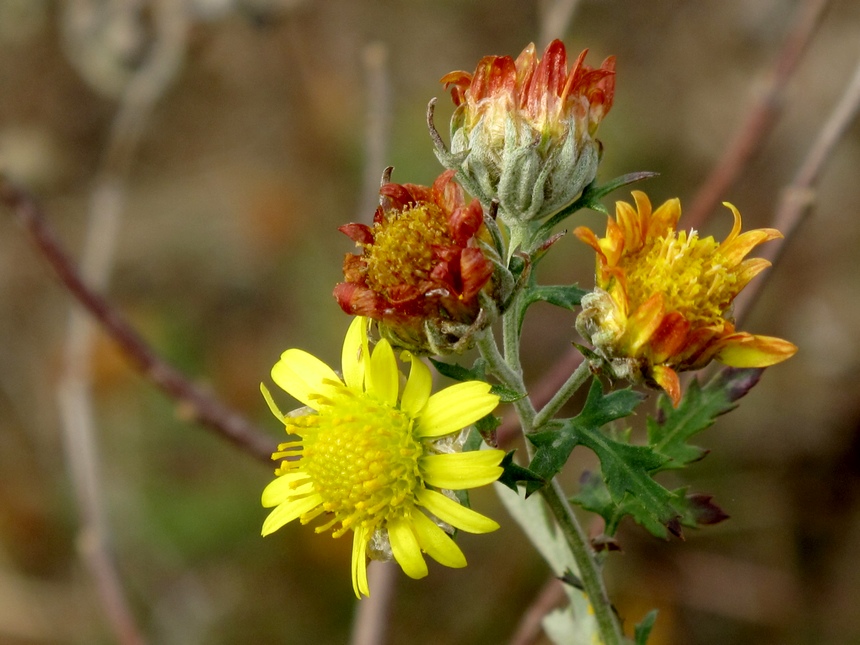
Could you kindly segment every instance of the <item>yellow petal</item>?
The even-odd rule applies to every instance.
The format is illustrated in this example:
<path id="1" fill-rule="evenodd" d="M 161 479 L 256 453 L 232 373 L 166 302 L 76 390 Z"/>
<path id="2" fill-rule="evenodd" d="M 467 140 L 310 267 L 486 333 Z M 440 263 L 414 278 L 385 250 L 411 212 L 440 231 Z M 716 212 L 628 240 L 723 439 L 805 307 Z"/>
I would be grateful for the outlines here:
<path id="1" fill-rule="evenodd" d="M 387 523 L 389 539 L 394 557 L 408 576 L 415 579 L 424 578 L 428 572 L 427 566 L 409 520 L 399 519 Z"/>
<path id="2" fill-rule="evenodd" d="M 344 340 L 342 352 L 342 370 L 345 383 L 351 389 L 359 392 L 363 391 L 365 367 L 366 361 L 364 360 L 369 350 L 367 334 L 367 319 L 363 317 L 356 317 L 350 325 Z"/>
<path id="3" fill-rule="evenodd" d="M 467 566 L 466 558 L 460 549 L 447 533 L 421 512 L 416 510 L 412 518 L 412 523 L 419 545 L 428 555 L 441 564 L 453 568 L 461 568 Z"/>
<path id="4" fill-rule="evenodd" d="M 797 348 L 794 344 L 779 338 L 739 333 L 726 339 L 724 347 L 718 351 L 715 359 L 729 366 L 742 368 L 751 367 L 767 367 L 788 359 L 796 353 Z"/>
<path id="5" fill-rule="evenodd" d="M 282 503 L 271 512 L 263 523 L 262 532 L 263 536 L 268 535 L 286 524 L 294 520 L 322 503 L 322 499 L 318 494 L 314 494 L 307 497 L 299 499 L 292 499 Z"/>
<path id="6" fill-rule="evenodd" d="M 467 489 L 485 485 L 497 480 L 504 470 L 498 466 L 504 456 L 504 450 L 477 450 L 463 453 L 441 454 L 428 455 L 419 459 L 419 466 L 423 479 L 433 487 L 456 490 Z"/>
<path id="7" fill-rule="evenodd" d="M 270 410 L 275 417 L 279 419 L 280 422 L 284 423 L 285 416 L 277 406 L 268 388 L 262 383 L 260 383 L 261 392 Z"/>
<path id="8" fill-rule="evenodd" d="M 737 208 L 732 204 L 728 202 L 723 202 L 723 205 L 730 209 L 733 214 L 733 226 L 731 231 L 720 247 L 730 244 L 740 233 L 742 225 L 742 218 Z"/>
<path id="9" fill-rule="evenodd" d="M 271 375 L 276 384 L 302 403 L 317 410 L 320 402 L 314 395 L 324 394 L 331 390 L 331 383 L 339 383 L 340 379 L 332 369 L 316 357 L 302 350 L 296 349 L 289 349 L 282 354 L 280 359 L 272 369 Z"/>
<path id="10" fill-rule="evenodd" d="M 267 508 L 276 506 L 284 502 L 289 498 L 299 496 L 306 494 L 312 490 L 305 487 L 312 486 L 307 474 L 302 471 L 296 471 L 281 475 L 267 485 L 263 491 L 261 498 L 262 506 Z M 308 480 L 307 483 L 301 481 Z"/>
<path id="11" fill-rule="evenodd" d="M 467 381 L 450 386 L 431 396 L 419 418 L 415 435 L 420 438 L 440 437 L 463 429 L 490 413 L 498 404 L 498 396 L 490 393 L 491 385 L 478 381 Z"/>
<path id="12" fill-rule="evenodd" d="M 417 417 L 424 407 L 429 399 L 432 386 L 432 376 L 428 367 L 417 357 L 405 350 L 401 356 L 402 360 L 411 360 L 411 370 L 401 400 L 400 409 L 413 417 Z"/>
<path id="13" fill-rule="evenodd" d="M 368 540 L 367 529 L 362 526 L 357 526 L 354 532 L 352 558 L 352 580 L 355 593 L 359 599 L 362 595 L 369 596 L 369 588 L 367 575 L 366 549 Z"/>
<path id="14" fill-rule="evenodd" d="M 366 388 L 368 393 L 373 395 L 379 400 L 393 407 L 396 405 L 399 387 L 399 372 L 393 350 L 390 344 L 386 339 L 381 339 L 372 352 L 369 367 L 366 374 Z"/>
<path id="15" fill-rule="evenodd" d="M 463 506 L 439 492 L 423 488 L 416 491 L 416 498 L 421 505 L 441 520 L 461 530 L 471 533 L 486 533 L 499 529 L 499 524 L 491 519 Z"/>

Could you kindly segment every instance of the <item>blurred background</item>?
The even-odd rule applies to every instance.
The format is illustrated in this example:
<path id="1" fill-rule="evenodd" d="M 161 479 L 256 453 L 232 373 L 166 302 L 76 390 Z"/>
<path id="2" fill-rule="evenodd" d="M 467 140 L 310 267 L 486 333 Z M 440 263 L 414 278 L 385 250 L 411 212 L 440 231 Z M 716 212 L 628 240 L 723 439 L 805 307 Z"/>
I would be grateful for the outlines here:
<path id="1" fill-rule="evenodd" d="M 804 2 L 797 0 L 725 0 L 721 2 L 583 0 L 568 23 L 549 3 L 514 0 L 66 0 L 0 0 L 0 170 L 37 195 L 61 239 L 76 256 L 83 250 L 90 213 L 114 209 L 115 249 L 104 255 L 111 299 L 164 357 L 280 439 L 282 429 L 270 415 L 257 389 L 283 348 L 299 346 L 336 365 L 347 320 L 330 295 L 352 243 L 335 228 L 371 216 L 374 196 L 365 188 L 390 164 L 396 181 L 430 184 L 439 172 L 423 119 L 428 99 L 439 96 L 436 124 L 445 136 L 452 107 L 436 79 L 454 69 L 472 70 L 483 54 L 518 54 L 527 43 L 561 35 L 572 55 L 587 46 L 592 66 L 611 53 L 619 58 L 615 105 L 599 131 L 605 147 L 600 179 L 644 169 L 661 175 L 641 185 L 656 203 L 677 195 L 687 206 L 753 105 Z M 791 340 L 801 348 L 791 361 L 768 371 L 740 408 L 697 438 L 712 454 L 666 483 L 712 494 L 732 519 L 667 543 L 632 524 L 624 524 L 607 570 L 610 593 L 629 631 L 653 606 L 659 609 L 654 644 L 860 644 L 860 139 L 856 123 L 836 150 L 822 177 L 813 214 L 792 240 L 743 328 Z M 356 607 L 348 575 L 351 544 L 293 525 L 261 540 L 259 494 L 273 470 L 184 418 L 180 409 L 130 368 L 108 339 L 96 334 L 93 352 L 93 424 L 111 552 L 138 627 L 153 644 L 346 643 Z M 6 208 L 0 208 L 0 644 L 116 643 L 93 581 L 78 552 L 87 546 L 67 464 L 57 403 L 72 302 Z M 460 571 L 432 565 L 429 578 L 415 582 L 398 573 L 389 624 L 390 643 L 507 643 L 549 572 L 488 488 L 473 493 L 473 506 L 501 520 L 502 529 L 485 537 L 460 536 L 470 567 Z M 784 94 L 784 112 L 761 151 L 724 196 L 744 214 L 744 229 L 769 225 L 779 198 L 860 61 L 860 2 L 833 0 Z M 527 377 L 534 383 L 575 337 L 571 314 L 537 306 L 526 323 Z M 542 267 L 542 281 L 591 283 L 593 255 L 570 235 Z M 731 226 L 728 211 L 720 207 L 704 230 L 722 238 Z M 602 231 L 602 217 L 583 212 L 580 221 Z M 576 452 L 569 481 L 591 458 Z"/>

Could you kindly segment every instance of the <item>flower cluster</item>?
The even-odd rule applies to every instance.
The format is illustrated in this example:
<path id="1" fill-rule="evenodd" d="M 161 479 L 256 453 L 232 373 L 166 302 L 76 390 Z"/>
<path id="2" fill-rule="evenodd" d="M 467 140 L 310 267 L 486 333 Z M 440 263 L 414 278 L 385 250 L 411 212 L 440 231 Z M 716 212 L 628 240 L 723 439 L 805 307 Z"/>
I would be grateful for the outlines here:
<path id="1" fill-rule="evenodd" d="M 574 234 L 595 250 L 597 255 L 596 288 L 582 299 L 582 311 L 576 322 L 577 330 L 592 343 L 615 377 L 635 381 L 643 380 L 660 385 L 677 405 L 681 395 L 677 371 L 700 369 L 714 359 L 733 367 L 766 367 L 789 358 L 797 349 L 792 343 L 776 338 L 736 331 L 730 316 L 732 301 L 751 279 L 771 264 L 760 258 L 744 259 L 753 247 L 782 236 L 776 229 L 757 229 L 741 233 L 741 216 L 733 205 L 725 203 L 734 215 L 734 226 L 727 238 L 719 244 L 711 237 L 701 238 L 695 233 L 675 230 L 681 211 L 678 199 L 669 200 L 654 211 L 645 193 L 632 191 L 636 207 L 626 202 L 616 202 L 616 219 L 609 218 L 605 237 L 599 238 L 587 227 L 577 227 Z"/>
<path id="2" fill-rule="evenodd" d="M 305 407 L 284 415 L 264 386 L 264 397 L 290 437 L 272 456 L 280 464 L 261 501 L 272 510 L 262 526 L 264 536 L 295 520 L 337 537 L 353 533 L 352 580 L 356 596 L 369 595 L 367 559 L 395 560 L 407 575 L 418 579 L 428 574 L 425 555 L 448 567 L 465 567 L 465 557 L 452 538 L 456 530 L 484 534 L 499 525 L 468 507 L 464 491 L 500 480 L 516 490 L 517 481 L 541 492 L 561 523 L 575 523 L 554 482 L 575 444 L 593 448 L 602 462 L 639 455 L 626 466 L 640 474 L 625 484 L 617 478 L 596 476 L 588 496 L 573 500 L 616 524 L 632 507 L 651 532 L 680 531 L 680 522 L 701 516 L 702 505 L 715 518 L 714 504 L 695 503 L 649 479 L 661 468 L 681 467 L 699 454 L 673 445 L 631 447 L 588 422 L 558 416 L 573 392 L 594 374 L 662 389 L 677 407 L 681 399 L 679 372 L 699 369 L 714 360 L 736 367 L 767 367 L 791 357 L 797 348 L 786 340 L 736 331 L 731 308 L 738 293 L 770 263 L 746 256 L 758 245 L 782 236 L 772 228 L 741 232 L 741 216 L 733 205 L 734 227 L 724 241 L 677 230 L 681 204 L 675 198 L 654 209 L 645 193 L 633 191 L 634 204 L 619 202 L 602 238 L 582 225 L 573 232 L 596 252 L 595 289 L 585 294 L 575 285 L 539 285 L 536 265 L 560 237 L 553 228 L 584 205 L 601 210 L 599 198 L 648 174 L 627 175 L 600 187 L 595 180 L 602 149 L 595 132 L 613 104 L 616 60 L 609 56 L 598 69 L 586 65 L 584 50 L 569 68 L 563 43 L 553 40 L 539 59 L 532 44 L 517 57 L 487 56 L 472 73 L 454 71 L 441 78 L 455 102 L 449 150 L 432 124 L 432 104 L 427 117 L 437 156 L 446 168 L 430 186 L 392 183 L 386 170 L 372 224 L 352 223 L 339 227 L 360 249 L 344 256 L 344 280 L 333 288 L 337 304 L 354 319 L 343 343 L 341 374 L 301 349 L 287 349 L 272 370 L 272 380 Z M 594 348 L 581 350 L 590 359 L 573 373 L 540 411 L 529 397 L 522 371 L 520 335 L 527 308 L 539 300 L 571 310 L 581 306 L 574 327 Z M 535 454 L 527 469 L 479 440 L 491 440 L 496 421 L 489 417 L 501 397 L 513 403 Z M 642 398 L 634 392 L 603 394 L 602 383 L 594 382 L 582 413 L 605 424 L 632 413 Z M 431 395 L 431 374 L 421 356 L 461 355 L 474 346 L 482 354 L 471 367 L 435 363 L 441 373 L 461 381 Z M 591 573 L 588 592 L 602 634 L 612 631 L 615 619 Z M 500 318 L 503 344 L 496 343 L 493 324 Z M 595 566 L 592 558 L 576 558 L 579 569 Z M 403 380 L 396 355 L 411 367 Z M 706 411 L 696 417 L 703 428 L 710 424 Z M 586 553 L 587 546 L 572 544 L 572 553 Z M 639 505 L 626 503 L 639 492 Z"/>

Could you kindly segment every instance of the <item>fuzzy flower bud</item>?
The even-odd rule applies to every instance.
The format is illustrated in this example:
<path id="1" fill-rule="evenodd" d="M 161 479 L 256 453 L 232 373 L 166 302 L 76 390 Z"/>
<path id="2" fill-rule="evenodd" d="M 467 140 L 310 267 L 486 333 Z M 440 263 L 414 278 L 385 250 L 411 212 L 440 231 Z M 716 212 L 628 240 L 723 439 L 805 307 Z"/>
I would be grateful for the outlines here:
<path id="1" fill-rule="evenodd" d="M 548 45 L 540 60 L 532 43 L 515 60 L 508 56 L 487 56 L 481 60 L 473 74 L 456 70 L 440 79 L 451 92 L 456 109 L 451 122 L 451 150 L 447 151 L 437 143 L 437 153 L 444 166 L 458 169 L 462 183 L 486 203 L 498 198 L 502 219 L 509 224 L 543 219 L 569 204 L 595 177 L 600 155 L 600 143 L 594 138 L 598 126 L 613 104 L 615 58 L 609 56 L 598 70 L 584 64 L 587 49 L 582 52 L 568 71 L 565 47 L 558 39 Z"/>

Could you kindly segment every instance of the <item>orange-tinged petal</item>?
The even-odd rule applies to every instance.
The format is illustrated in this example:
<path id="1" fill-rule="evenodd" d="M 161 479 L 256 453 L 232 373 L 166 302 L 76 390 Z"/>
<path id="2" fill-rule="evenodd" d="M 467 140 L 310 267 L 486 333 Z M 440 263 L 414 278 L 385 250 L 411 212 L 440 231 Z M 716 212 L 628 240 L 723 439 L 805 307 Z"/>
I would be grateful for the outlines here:
<path id="1" fill-rule="evenodd" d="M 691 325 L 679 312 L 669 312 L 663 319 L 659 326 L 650 339 L 649 346 L 650 358 L 655 363 L 661 363 L 678 354 L 686 344 Z"/>
<path id="2" fill-rule="evenodd" d="M 622 250 L 626 248 L 630 252 L 634 252 L 640 248 L 644 240 L 646 230 L 643 226 L 643 221 L 633 206 L 626 202 L 618 201 L 616 204 L 616 220 L 624 245 L 614 245 L 620 246 Z M 607 238 L 610 234 L 611 224 L 607 224 Z"/>
<path id="3" fill-rule="evenodd" d="M 648 228 L 648 240 L 671 233 L 677 226 L 681 213 L 680 199 L 675 198 L 666 201 L 653 212 Z"/>
<path id="4" fill-rule="evenodd" d="M 573 234 L 580 240 L 593 248 L 596 252 L 602 256 L 603 254 L 599 239 L 595 233 L 589 228 L 585 226 L 580 226 L 574 229 Z"/>
<path id="5" fill-rule="evenodd" d="M 776 229 L 767 228 L 765 229 L 754 229 L 741 234 L 727 244 L 725 241 L 720 245 L 719 250 L 731 265 L 736 265 L 755 247 L 762 243 L 775 239 L 779 239 L 784 236 Z"/>
<path id="6" fill-rule="evenodd" d="M 744 287 L 757 275 L 765 269 L 771 266 L 771 262 L 763 258 L 753 258 L 745 260 L 739 265 L 738 270 L 735 275 L 736 281 L 736 288 L 738 292 Z"/>
<path id="7" fill-rule="evenodd" d="M 628 356 L 636 356 L 660 326 L 665 314 L 663 293 L 655 293 L 635 311 L 628 318 L 626 331 L 620 345 L 625 348 Z"/>
<path id="8" fill-rule="evenodd" d="M 659 365 L 653 367 L 650 374 L 651 378 L 664 390 L 672 402 L 673 406 L 677 407 L 681 399 L 681 389 L 679 377 L 675 371 L 671 368 L 666 366 Z"/>
<path id="9" fill-rule="evenodd" d="M 794 344 L 782 339 L 767 336 L 753 335 L 743 332 L 724 339 L 724 345 L 714 357 L 721 362 L 732 367 L 767 367 L 786 360 L 796 353 L 797 348 Z"/>

